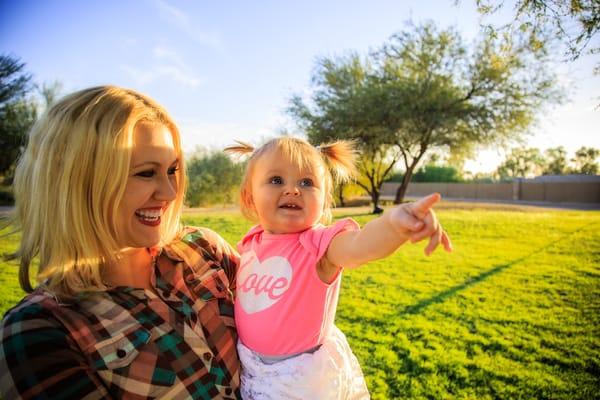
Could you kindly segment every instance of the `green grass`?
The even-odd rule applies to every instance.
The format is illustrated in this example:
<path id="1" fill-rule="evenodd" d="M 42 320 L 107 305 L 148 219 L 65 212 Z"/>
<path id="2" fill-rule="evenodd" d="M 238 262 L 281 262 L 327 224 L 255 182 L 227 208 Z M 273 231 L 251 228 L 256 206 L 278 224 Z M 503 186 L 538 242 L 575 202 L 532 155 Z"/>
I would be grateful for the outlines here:
<path id="1" fill-rule="evenodd" d="M 373 399 L 592 399 L 600 397 L 600 212 L 501 207 L 456 207 L 444 202 L 438 210 L 438 216 L 452 237 L 455 250 L 451 255 L 440 251 L 427 258 L 422 254 L 423 244 L 407 245 L 388 258 L 345 273 L 336 322 L 346 334 L 363 368 Z M 185 223 L 210 227 L 234 244 L 250 226 L 237 212 L 205 212 L 185 215 Z M 22 296 L 16 280 L 16 262 L 1 262 L 0 267 L 0 311 L 4 312 Z M 337 210 L 337 217 L 351 215 L 362 224 L 373 218 L 363 209 Z M 16 245 L 16 236 L 1 239 L 0 252 L 12 251 Z"/>

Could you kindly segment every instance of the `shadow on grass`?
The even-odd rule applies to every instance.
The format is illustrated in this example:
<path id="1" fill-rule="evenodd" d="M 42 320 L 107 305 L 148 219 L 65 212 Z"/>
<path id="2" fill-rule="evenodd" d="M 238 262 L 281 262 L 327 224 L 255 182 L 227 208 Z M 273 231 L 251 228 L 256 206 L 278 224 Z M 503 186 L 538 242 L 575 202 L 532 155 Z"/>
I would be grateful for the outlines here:
<path id="1" fill-rule="evenodd" d="M 387 398 L 402 398 L 411 392 L 413 383 L 428 385 L 431 379 L 435 382 L 439 382 L 442 391 L 452 398 L 456 395 L 470 392 L 478 397 L 501 398 L 549 398 L 545 391 L 550 390 L 558 398 L 584 398 L 590 388 L 596 385 L 597 379 L 586 376 L 577 375 L 584 385 L 577 397 L 564 391 L 559 391 L 546 385 L 544 381 L 523 377 L 516 373 L 494 370 L 488 366 L 470 362 L 462 362 L 456 359 L 449 363 L 447 359 L 440 361 L 429 358 L 417 349 L 413 353 L 412 344 L 399 341 L 391 342 L 391 351 L 397 354 L 399 362 L 398 367 L 385 369 L 386 382 L 390 382 L 387 388 Z M 558 243 L 571 239 L 573 235 L 588 229 L 597 223 L 589 223 L 562 235 L 559 239 L 551 241 L 523 256 L 495 265 L 488 269 L 467 279 L 463 282 L 413 304 L 398 308 L 398 315 L 414 315 L 422 312 L 430 305 L 444 302 L 461 291 L 467 289 L 536 255 L 547 251 Z M 556 357 L 551 353 L 535 360 L 550 368 L 560 369 L 565 374 L 572 374 L 576 368 L 582 368 L 578 362 L 563 359 L 560 352 Z M 480 346 L 485 353 L 501 353 L 503 357 L 510 358 L 509 349 L 505 349 L 503 344 L 493 341 L 485 346 Z M 586 363 L 583 370 L 590 376 L 597 376 L 599 363 Z M 403 327 L 397 327 L 387 335 L 397 338 Z M 525 364 L 527 360 L 515 359 L 516 363 Z M 432 389 L 428 398 L 436 398 Z M 426 339 L 414 339 L 421 340 L 426 344 Z M 519 351 L 527 352 L 527 348 Z"/>
<path id="2" fill-rule="evenodd" d="M 432 304 L 438 304 L 455 295 L 459 292 L 469 288 L 535 255 L 544 252 L 559 242 L 563 241 L 574 234 L 579 232 L 596 223 L 590 223 L 570 232 L 538 249 L 526 255 L 506 263 L 497 265 L 490 269 L 468 279 L 464 282 L 439 293 L 429 298 L 422 300 L 415 304 L 407 306 L 398 313 L 399 315 L 414 314 L 419 313 Z"/>

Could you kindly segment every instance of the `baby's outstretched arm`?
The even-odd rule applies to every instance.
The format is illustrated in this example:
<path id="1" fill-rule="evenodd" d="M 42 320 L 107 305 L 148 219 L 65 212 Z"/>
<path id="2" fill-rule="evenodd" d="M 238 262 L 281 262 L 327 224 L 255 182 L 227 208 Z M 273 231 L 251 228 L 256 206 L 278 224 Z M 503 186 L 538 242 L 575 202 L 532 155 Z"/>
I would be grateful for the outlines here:
<path id="1" fill-rule="evenodd" d="M 432 207 L 442 198 L 437 192 L 415 202 L 400 205 L 385 213 L 380 217 L 369 222 L 359 231 L 345 231 L 335 236 L 328 249 L 325 257 L 330 265 L 348 268 L 356 267 L 373 260 L 383 258 L 394 252 L 397 248 L 407 241 L 416 242 L 429 238 L 429 241 L 425 249 L 425 254 L 430 255 L 440 243 L 447 252 L 453 251 L 450 239 L 439 223 Z"/>

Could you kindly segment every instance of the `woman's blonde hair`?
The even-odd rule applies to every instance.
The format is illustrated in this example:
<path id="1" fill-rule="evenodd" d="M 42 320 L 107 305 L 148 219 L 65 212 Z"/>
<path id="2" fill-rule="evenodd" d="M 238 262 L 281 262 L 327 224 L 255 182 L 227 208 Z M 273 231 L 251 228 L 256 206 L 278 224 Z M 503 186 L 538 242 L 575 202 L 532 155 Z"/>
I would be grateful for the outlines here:
<path id="1" fill-rule="evenodd" d="M 129 172 L 131 154 L 134 143 L 134 129 L 138 123 L 161 124 L 170 129 L 180 165 L 177 175 L 178 186 L 176 198 L 162 217 L 161 236 L 164 243 L 173 239 L 180 230 L 179 222 L 185 189 L 185 172 L 178 128 L 164 108 L 151 99 L 135 91 L 112 86 L 101 86 L 83 90 L 67 96 L 48 109 L 35 124 L 29 134 L 28 144 L 17 166 L 14 179 L 15 209 L 13 222 L 23 233 L 17 254 L 21 259 L 19 274 L 20 285 L 27 293 L 32 291 L 29 274 L 31 260 L 35 257 L 39 258 L 38 282 L 46 281 L 47 287 L 57 295 L 71 297 L 81 292 L 107 289 L 101 278 L 100 265 L 117 260 L 120 247 L 117 241 L 117 211 L 123 197 Z"/>
<path id="2" fill-rule="evenodd" d="M 252 200 L 252 176 L 256 163 L 261 156 L 273 151 L 277 151 L 289 160 L 294 165 L 303 170 L 315 171 L 321 165 L 325 172 L 323 178 L 325 196 L 324 209 L 320 222 L 326 224 L 331 223 L 332 215 L 331 210 L 334 204 L 333 199 L 334 183 L 345 183 L 356 175 L 355 156 L 354 142 L 342 140 L 320 145 L 316 147 L 302 139 L 291 137 L 281 137 L 270 140 L 256 149 L 251 145 L 237 140 L 238 145 L 233 145 L 224 149 L 225 152 L 236 155 L 250 154 L 245 173 L 241 184 L 240 197 L 241 211 L 244 216 L 252 221 L 257 221 L 257 217 Z"/>

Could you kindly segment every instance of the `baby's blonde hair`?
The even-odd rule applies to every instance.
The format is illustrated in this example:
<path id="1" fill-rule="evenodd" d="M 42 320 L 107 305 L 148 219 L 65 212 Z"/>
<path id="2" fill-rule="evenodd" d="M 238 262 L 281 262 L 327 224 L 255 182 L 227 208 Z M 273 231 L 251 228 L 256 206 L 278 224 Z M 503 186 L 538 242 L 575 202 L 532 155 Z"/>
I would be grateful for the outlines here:
<path id="1" fill-rule="evenodd" d="M 180 230 L 179 221 L 184 195 L 185 176 L 179 132 L 173 120 L 163 108 L 151 99 L 135 91 L 112 86 L 102 86 L 83 90 L 67 96 L 48 109 L 35 124 L 29 134 L 27 147 L 17 166 L 14 180 L 15 206 L 13 222 L 23 233 L 17 254 L 21 259 L 19 274 L 20 285 L 27 292 L 32 291 L 29 275 L 30 263 L 35 256 L 39 258 L 38 282 L 47 281 L 48 288 L 58 295 L 69 297 L 85 291 L 105 290 L 100 271 L 101 264 L 116 261 L 120 248 L 117 239 L 118 209 L 124 194 L 129 172 L 131 154 L 134 143 L 134 129 L 138 123 L 161 124 L 170 129 L 180 165 L 177 175 L 177 195 L 163 217 L 161 227 L 161 236 L 164 243 L 173 239 Z"/>
<path id="2" fill-rule="evenodd" d="M 332 212 L 334 183 L 342 183 L 348 181 L 356 175 L 354 142 L 342 140 L 320 145 L 316 147 L 302 139 L 291 137 L 281 137 L 270 140 L 256 149 L 251 145 L 237 140 L 238 145 L 233 145 L 225 148 L 225 152 L 237 155 L 251 154 L 247 164 L 246 170 L 241 184 L 240 197 L 241 211 L 244 216 L 252 221 L 257 221 L 257 216 L 252 201 L 252 173 L 259 158 L 271 151 L 277 151 L 300 169 L 313 171 L 321 165 L 325 172 L 323 179 L 325 198 L 323 213 L 320 222 L 326 224 L 332 221 Z"/>

